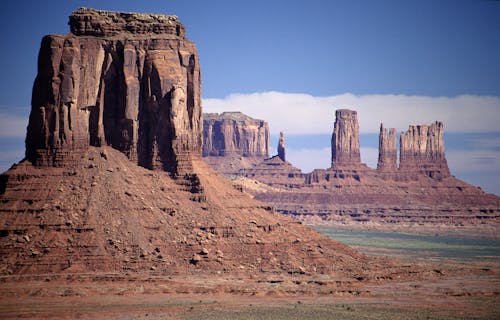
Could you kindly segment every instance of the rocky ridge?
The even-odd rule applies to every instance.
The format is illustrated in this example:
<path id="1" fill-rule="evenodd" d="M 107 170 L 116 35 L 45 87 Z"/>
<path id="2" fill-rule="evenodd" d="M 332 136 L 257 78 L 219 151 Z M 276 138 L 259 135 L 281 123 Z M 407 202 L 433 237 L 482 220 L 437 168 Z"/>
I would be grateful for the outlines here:
<path id="1" fill-rule="evenodd" d="M 271 188 L 252 188 L 250 183 L 246 182 L 243 189 L 259 200 L 269 203 L 278 211 L 309 223 L 319 223 L 360 226 L 365 225 L 389 226 L 396 225 L 408 228 L 412 226 L 441 227 L 471 226 L 493 230 L 500 224 L 500 198 L 485 192 L 450 175 L 444 151 L 443 125 L 440 121 L 429 125 L 410 125 L 408 130 L 401 133 L 399 168 L 397 164 L 396 135 L 395 129 L 386 129 L 381 123 L 379 141 L 379 156 L 377 169 L 372 169 L 360 162 L 359 145 L 359 130 L 356 111 L 342 109 L 337 111 L 332 136 L 332 166 L 327 169 L 316 169 L 309 173 L 303 173 L 288 162 L 282 161 L 278 155 L 265 160 L 251 168 L 241 169 L 238 175 L 264 183 Z"/>

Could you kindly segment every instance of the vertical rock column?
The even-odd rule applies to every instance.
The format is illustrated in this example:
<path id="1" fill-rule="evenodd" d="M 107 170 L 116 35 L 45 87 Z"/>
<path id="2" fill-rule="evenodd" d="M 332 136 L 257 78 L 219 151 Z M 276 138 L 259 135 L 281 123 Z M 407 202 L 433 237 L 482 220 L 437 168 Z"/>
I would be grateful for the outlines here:
<path id="1" fill-rule="evenodd" d="M 406 132 L 401 133 L 400 140 L 400 165 L 399 170 L 401 176 L 412 179 L 417 178 L 418 174 L 424 174 L 432 178 L 439 180 L 444 178 L 450 175 L 449 170 L 445 156 L 445 152 L 443 136 L 443 124 L 437 121 L 429 125 L 411 125 Z"/>
<path id="2" fill-rule="evenodd" d="M 285 152 L 285 144 L 284 133 L 280 131 L 280 135 L 277 149 L 278 155 L 278 156 L 282 161 L 286 161 Z"/>
<path id="3" fill-rule="evenodd" d="M 335 112 L 336 118 L 334 125 L 334 130 L 332 136 L 332 168 L 335 168 L 339 166 L 348 166 L 355 167 L 361 164 L 360 159 L 359 134 L 359 126 L 357 118 L 357 112 L 355 111 L 344 109 L 340 109 Z"/>
<path id="4" fill-rule="evenodd" d="M 396 138 L 396 130 L 393 128 L 387 129 L 383 127 L 383 124 L 380 125 L 379 144 L 379 154 L 378 159 L 377 170 L 384 172 L 395 172 L 397 169 L 397 161 Z"/>

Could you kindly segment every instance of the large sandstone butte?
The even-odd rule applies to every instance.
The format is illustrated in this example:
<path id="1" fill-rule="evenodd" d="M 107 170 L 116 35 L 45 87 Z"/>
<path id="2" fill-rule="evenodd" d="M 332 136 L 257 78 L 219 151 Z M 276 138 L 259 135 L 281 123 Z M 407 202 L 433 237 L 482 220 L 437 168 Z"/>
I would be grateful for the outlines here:
<path id="1" fill-rule="evenodd" d="M 356 111 L 342 109 L 336 111 L 336 118 L 332 135 L 332 166 L 327 169 L 316 169 L 309 173 L 303 173 L 288 162 L 282 160 L 277 156 L 265 160 L 251 168 L 240 169 L 237 181 L 245 190 L 257 199 L 269 203 L 279 212 L 293 216 L 300 220 L 312 223 L 321 223 L 359 226 L 404 227 L 422 226 L 433 228 L 462 226 L 488 229 L 494 232 L 499 227 L 500 217 L 500 198 L 492 194 L 487 194 L 480 189 L 457 179 L 450 174 L 444 152 L 443 127 L 442 122 L 435 122 L 430 125 L 410 125 L 407 131 L 401 133 L 399 168 L 397 161 L 396 141 L 397 137 L 395 129 L 385 129 L 381 123 L 379 141 L 379 156 L 377 169 L 372 169 L 360 162 L 359 129 Z"/>
<path id="2" fill-rule="evenodd" d="M 122 152 L 133 162 L 147 168 L 163 168 L 174 175 L 189 169 L 190 157 L 199 157 L 202 140 L 201 133 L 200 68 L 195 45 L 186 39 L 184 28 L 175 16 L 114 13 L 82 8 L 72 14 L 69 22 L 71 33 L 64 35 L 51 35 L 43 37 L 38 60 L 38 73 L 34 84 L 31 111 L 26 141 L 26 159 L 36 165 L 63 166 L 80 158 L 89 146 L 110 146 Z"/>
<path id="3" fill-rule="evenodd" d="M 36 284 L 37 294 L 48 294 L 45 288 L 52 287 L 53 280 L 90 283 L 86 290 L 96 290 L 94 284 L 103 283 L 106 291 L 120 282 L 156 283 L 153 290 L 164 292 L 234 292 L 253 293 L 264 290 L 291 292 L 358 292 L 364 281 L 388 277 L 388 273 L 412 277 L 420 272 L 410 273 L 387 264 L 381 265 L 287 217 L 274 212 L 266 205 L 252 199 L 201 161 L 201 120 L 199 63 L 194 44 L 185 39 L 183 26 L 172 16 L 117 13 L 81 8 L 70 16 L 71 33 L 64 36 L 48 36 L 43 39 L 39 57 L 39 68 L 33 91 L 33 100 L 26 142 L 26 158 L 0 176 L 0 278 L 3 283 L 14 283 L 16 290 L 31 294 L 29 286 L 16 281 L 43 281 L 43 285 Z M 266 155 L 266 132 L 260 146 L 250 151 Z"/>
<path id="4" fill-rule="evenodd" d="M 213 113 L 203 113 L 203 156 L 206 162 L 220 172 L 230 175 L 235 174 L 242 168 L 249 168 L 269 157 L 269 127 L 267 122 L 265 121 L 252 118 L 240 112 L 225 112 L 221 114 Z"/>

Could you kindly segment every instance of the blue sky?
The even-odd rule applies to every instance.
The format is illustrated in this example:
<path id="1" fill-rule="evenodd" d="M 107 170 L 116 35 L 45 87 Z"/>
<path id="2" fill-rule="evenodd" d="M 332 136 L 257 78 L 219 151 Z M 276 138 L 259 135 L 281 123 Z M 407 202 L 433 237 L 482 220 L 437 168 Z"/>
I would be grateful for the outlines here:
<path id="1" fill-rule="evenodd" d="M 442 120 L 451 137 L 463 137 L 464 144 L 451 143 L 447 148 L 449 162 L 455 175 L 500 195 L 500 131 L 496 125 L 500 118 L 500 1 L 473 0 L 407 1 L 340 1 L 328 0 L 206 1 L 120 1 L 116 0 L 100 1 L 19 1 L 3 0 L 0 9 L 0 30 L 2 39 L 0 93 L 0 170 L 6 169 L 12 162 L 22 157 L 24 135 L 31 97 L 32 84 L 36 74 L 36 61 L 41 38 L 44 34 L 66 34 L 68 15 L 80 6 L 111 10 L 176 14 L 186 26 L 188 38 L 197 44 L 201 60 L 204 106 L 207 111 L 244 109 L 248 114 L 270 120 L 271 130 L 290 132 L 290 154 L 295 154 L 298 167 L 308 168 L 311 154 L 324 154 L 325 145 L 308 149 L 292 142 L 295 135 L 301 141 L 311 134 L 328 135 L 333 125 L 333 111 L 339 107 L 351 107 L 359 111 L 361 130 L 374 135 L 380 121 L 401 131 L 411 123 Z M 370 140 L 363 139 L 368 164 L 373 161 Z M 299 123 L 305 113 L 320 118 L 307 125 Z M 295 105 L 287 110 L 286 104 Z"/>

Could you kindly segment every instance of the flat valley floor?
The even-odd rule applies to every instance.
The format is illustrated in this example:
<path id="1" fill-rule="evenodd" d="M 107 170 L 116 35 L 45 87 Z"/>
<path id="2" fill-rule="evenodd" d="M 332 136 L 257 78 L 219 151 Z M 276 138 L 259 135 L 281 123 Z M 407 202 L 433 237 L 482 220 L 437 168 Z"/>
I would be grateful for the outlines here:
<path id="1" fill-rule="evenodd" d="M 16 283 L 11 281 L 4 282 L 0 288 L 0 319 L 25 318 L 50 319 L 263 319 L 484 319 L 500 319 L 500 239 L 461 232 L 441 232 L 429 235 L 417 235 L 408 233 L 344 229 L 335 227 L 315 226 L 316 229 L 336 240 L 347 244 L 369 255 L 386 256 L 406 262 L 410 265 L 416 263 L 432 265 L 434 272 L 444 274 L 443 278 L 416 282 L 391 282 L 380 285 L 369 285 L 360 293 L 310 296 L 287 295 L 277 290 L 267 294 L 226 294 L 172 293 L 167 290 L 158 290 L 159 286 L 178 285 L 184 281 L 210 282 L 210 279 L 183 279 L 169 278 L 168 281 L 145 279 L 129 283 L 125 280 L 104 279 L 99 287 L 87 286 L 80 281 L 71 282 L 54 279 L 23 281 L 24 291 L 30 293 L 19 298 L 5 292 L 15 292 Z"/>

